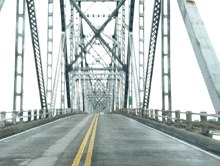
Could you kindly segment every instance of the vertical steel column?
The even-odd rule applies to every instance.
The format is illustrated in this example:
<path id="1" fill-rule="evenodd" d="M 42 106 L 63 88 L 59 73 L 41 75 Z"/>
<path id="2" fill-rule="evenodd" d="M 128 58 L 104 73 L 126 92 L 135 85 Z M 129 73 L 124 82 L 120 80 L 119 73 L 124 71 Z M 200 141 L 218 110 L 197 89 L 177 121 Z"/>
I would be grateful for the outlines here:
<path id="1" fill-rule="evenodd" d="M 128 92 L 129 88 L 128 90 L 129 86 L 129 79 L 128 81 L 129 77 L 130 63 L 131 52 L 132 48 L 130 48 L 129 40 L 128 39 L 127 54 L 127 64 L 126 66 L 127 68 L 125 72 L 126 73 L 125 84 L 125 88 L 124 103 L 124 108 L 127 108 Z M 135 0 L 131 1 L 130 0 L 129 11 L 129 22 L 128 20 L 129 24 L 128 27 L 129 33 L 132 33 L 133 31 L 134 14 L 135 4 Z"/>
<path id="2" fill-rule="evenodd" d="M 71 25 L 70 30 L 70 39 L 69 37 L 70 41 L 70 63 L 72 62 L 74 58 L 73 59 L 74 49 L 74 39 L 75 35 L 74 28 L 74 8 L 71 4 L 70 20 Z M 71 98 L 70 96 L 71 100 L 71 107 L 73 110 L 74 100 L 73 102 L 74 92 L 75 84 L 74 82 L 73 75 L 74 74 L 70 73 L 70 90 L 71 94 L 70 92 L 71 96 L 70 94 Z"/>
<path id="3" fill-rule="evenodd" d="M 15 44 L 15 64 L 14 83 L 14 95 L 13 106 L 13 110 L 18 110 L 22 111 L 23 109 L 23 80 L 24 62 L 24 49 L 25 31 L 25 0 L 17 0 L 16 19 L 16 25 Z"/>
<path id="4" fill-rule="evenodd" d="M 117 77 L 116 80 L 117 78 L 117 82 L 116 95 L 116 110 L 119 109 L 119 102 L 120 96 L 119 98 L 120 94 L 120 81 Z"/>
<path id="5" fill-rule="evenodd" d="M 60 78 L 61 68 L 61 59 L 63 56 L 63 50 L 65 37 L 65 33 L 62 33 L 60 41 L 59 51 L 57 61 L 55 73 L 55 76 L 53 82 L 52 98 L 51 107 L 52 111 L 54 111 L 55 110 L 56 102 L 57 91 L 59 78 Z"/>
<path id="6" fill-rule="evenodd" d="M 121 26 L 122 32 L 121 30 L 122 36 L 121 34 L 122 39 L 121 43 L 122 43 L 121 49 L 122 61 L 125 65 L 125 25 L 124 27 L 125 23 L 125 4 L 123 4 L 122 7 L 122 25 L 121 23 L 122 28 Z M 121 107 L 123 108 L 124 107 L 123 103 L 124 105 L 124 96 L 123 98 L 125 91 L 125 79 L 126 79 L 124 75 L 123 74 L 124 78 L 122 80 L 122 86 L 121 91 L 122 95 L 121 97 L 122 103 Z"/>
<path id="7" fill-rule="evenodd" d="M 70 95 L 69 77 L 68 67 L 69 67 L 68 61 L 67 50 L 67 38 L 65 38 L 64 46 L 64 50 L 65 64 L 65 76 L 66 86 L 67 102 L 67 107 L 70 108 L 71 108 Z M 65 17 L 64 0 L 60 0 L 60 5 L 61 19 L 61 23 L 62 33 L 63 31 L 66 35 L 66 22 Z"/>
<path id="8" fill-rule="evenodd" d="M 129 97 L 128 102 L 129 100 L 128 104 L 128 108 L 132 108 L 132 106 L 130 106 L 130 96 L 132 99 L 132 87 L 133 89 L 132 82 L 132 73 L 133 75 L 132 70 L 132 62 L 133 64 L 132 60 L 129 65 L 129 92 L 128 99 Z M 130 50 L 131 52 L 131 49 Z M 131 54 L 130 55 L 131 57 Z"/>
<path id="9" fill-rule="evenodd" d="M 40 42 L 39 44 L 38 32 L 36 15 L 35 10 L 34 0 L 27 0 L 27 4 L 29 19 L 30 28 L 32 40 L 33 49 L 35 60 L 36 71 L 37 75 L 39 92 L 40 96 L 41 105 L 41 109 L 47 109 L 47 103 L 45 89 L 43 72 L 41 59 Z M 48 118 L 48 115 L 47 116 Z"/>
<path id="10" fill-rule="evenodd" d="M 53 69 L 53 36 L 53 17 L 54 7 L 53 0 L 48 0 L 48 18 L 47 35 L 47 71 L 46 90 L 47 102 L 49 109 L 51 108 L 52 96 L 52 91 Z"/>
<path id="11" fill-rule="evenodd" d="M 161 8 L 162 20 L 162 26 L 161 30 L 162 38 L 162 61 L 161 60 L 162 66 L 162 110 L 172 110 L 171 95 L 171 79 L 170 60 L 170 0 L 165 0 L 167 1 L 162 0 Z M 164 117 L 165 115 L 167 114 L 163 112 Z M 164 118 L 162 119 L 166 120 Z"/>
<path id="12" fill-rule="evenodd" d="M 65 60 L 63 53 L 61 56 L 61 100 L 60 107 L 61 109 L 65 109 L 65 67 L 64 58 Z"/>
<path id="13" fill-rule="evenodd" d="M 145 45 L 144 40 L 145 42 L 145 35 L 144 31 L 145 27 L 144 21 L 145 11 L 144 0 L 139 0 L 139 85 L 140 99 L 140 103 L 139 105 L 141 109 L 143 104 L 144 90 L 144 81 L 145 65 L 144 67 L 145 61 Z"/>

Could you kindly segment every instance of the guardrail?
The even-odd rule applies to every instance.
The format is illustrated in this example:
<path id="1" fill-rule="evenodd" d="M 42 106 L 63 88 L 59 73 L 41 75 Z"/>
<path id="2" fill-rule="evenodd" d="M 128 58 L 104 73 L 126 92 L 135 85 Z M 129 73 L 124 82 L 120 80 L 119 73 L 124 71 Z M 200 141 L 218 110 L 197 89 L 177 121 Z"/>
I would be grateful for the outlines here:
<path id="1" fill-rule="evenodd" d="M 35 121 L 41 119 L 43 119 L 53 117 L 64 114 L 73 113 L 81 113 L 82 111 L 76 109 L 72 109 L 69 108 L 65 109 L 56 109 L 52 111 L 52 110 L 37 109 L 33 110 L 23 111 L 14 111 L 8 112 L 4 111 L 0 112 L 0 127 L 4 127 L 17 124 L 17 123 L 21 123 Z"/>
<path id="2" fill-rule="evenodd" d="M 131 109 L 126 108 L 122 109 L 116 110 L 116 113 L 121 113 L 130 114 L 141 117 L 157 121 L 162 121 L 166 123 L 169 125 L 172 124 L 177 127 L 180 127 L 182 123 L 185 123 L 186 129 L 189 130 L 193 129 L 193 125 L 197 125 L 201 126 L 201 133 L 203 134 L 207 134 L 209 131 L 209 127 L 213 128 L 220 129 L 220 114 L 207 114 L 206 112 L 194 113 L 190 112 L 192 111 L 180 112 L 179 110 L 173 111 L 164 111 L 156 109 L 144 109 L 140 108 L 136 109 Z M 217 120 L 215 122 L 211 123 L 208 122 L 207 117 L 213 117 Z M 192 116 L 194 115 L 198 116 L 200 117 L 200 121 L 192 121 Z M 183 114 L 185 115 L 185 119 L 180 118 L 181 114 Z M 162 113 L 165 113 L 166 115 L 167 116 L 163 116 Z"/>

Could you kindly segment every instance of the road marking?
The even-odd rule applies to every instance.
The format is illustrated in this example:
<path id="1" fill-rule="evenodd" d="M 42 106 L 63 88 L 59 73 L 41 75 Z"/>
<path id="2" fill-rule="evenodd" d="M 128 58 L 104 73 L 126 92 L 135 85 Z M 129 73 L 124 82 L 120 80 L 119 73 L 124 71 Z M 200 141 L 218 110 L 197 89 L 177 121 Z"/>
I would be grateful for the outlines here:
<path id="1" fill-rule="evenodd" d="M 90 166 L 91 164 L 92 155 L 93 151 L 94 143 L 96 133 L 96 129 L 98 120 L 98 114 L 96 120 L 94 127 L 92 135 L 89 146 L 89 149 L 88 149 L 86 158 L 84 166 Z"/>
<path id="2" fill-rule="evenodd" d="M 76 156 L 72 165 L 73 166 L 78 166 L 79 163 L 85 147 L 87 142 L 93 126 L 95 120 L 98 114 L 96 114 L 95 117 L 94 117 L 92 122 L 90 126 L 84 139 L 82 143 Z"/>
<path id="3" fill-rule="evenodd" d="M 155 129 L 154 128 L 147 125 L 141 123 L 135 120 L 128 117 L 125 117 L 137 123 L 141 124 L 141 125 L 151 129 L 159 133 L 171 138 L 180 142 L 191 147 L 195 149 L 211 156 L 215 158 L 220 160 L 220 157 L 216 155 L 204 150 L 200 148 L 190 144 L 184 141 L 174 137 L 163 132 L 159 130 Z"/>
<path id="4" fill-rule="evenodd" d="M 36 130 L 37 129 L 45 126 L 59 121 L 62 120 L 69 118 L 73 116 L 74 116 L 76 115 L 73 115 L 69 116 L 55 120 L 51 122 L 49 122 L 45 124 L 32 128 L 21 132 L 21 133 L 14 134 L 11 136 L 5 137 L 7 138 L 0 139 L 0 141 L 2 141 L 15 137 L 28 132 L 34 130 Z"/>

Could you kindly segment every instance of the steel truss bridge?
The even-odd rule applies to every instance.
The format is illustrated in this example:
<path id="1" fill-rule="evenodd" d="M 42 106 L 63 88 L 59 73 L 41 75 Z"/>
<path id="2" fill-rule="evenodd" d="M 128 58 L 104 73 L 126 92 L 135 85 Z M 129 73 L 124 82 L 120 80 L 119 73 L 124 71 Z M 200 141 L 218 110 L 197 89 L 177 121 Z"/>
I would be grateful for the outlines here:
<path id="1" fill-rule="evenodd" d="M 139 0 L 138 6 L 135 7 L 135 1 L 117 0 L 94 1 L 86 0 L 79 1 L 77 0 L 68 1 L 60 0 L 60 11 L 54 10 L 54 4 L 53 0 L 48 0 L 47 49 L 47 68 L 46 73 L 43 73 L 40 45 L 38 31 L 39 21 L 36 17 L 36 12 L 34 0 L 17 0 L 16 23 L 15 54 L 14 91 L 13 110 L 23 110 L 23 83 L 25 40 L 25 33 L 27 28 L 24 22 L 29 21 L 33 50 L 34 54 L 40 100 L 41 104 L 41 109 L 46 109 L 51 112 L 55 109 L 57 94 L 61 94 L 60 108 L 65 108 L 80 109 L 86 112 L 91 112 L 92 110 L 108 112 L 123 108 L 129 108 L 132 102 L 134 108 L 148 108 L 150 99 L 152 79 L 156 47 L 157 43 L 159 26 L 161 26 L 162 49 L 162 110 L 172 110 L 171 81 L 170 54 L 170 1 L 154 0 L 149 46 L 147 47 L 145 43 L 145 0 Z M 220 77 L 219 73 L 220 69 L 219 61 L 212 46 L 205 28 L 203 24 L 196 6 L 194 0 L 178 0 L 179 7 L 197 59 L 211 99 L 217 114 L 220 109 Z M 54 34 L 54 13 L 60 13 L 61 30 L 60 37 L 59 53 L 56 64 L 53 64 L 54 50 L 53 52 Z M 134 44 L 134 26 L 138 26 L 139 31 L 138 42 Z M 139 25 L 134 25 L 134 12 L 138 12 Z M 97 5 L 104 10 L 92 10 Z M 58 92 L 58 86 L 61 79 L 61 91 Z M 28 18 L 24 18 L 26 10 L 28 13 Z M 5 1 L 1 0 L 1 9 Z M 136 51 L 134 45 L 139 45 Z M 190 22 L 197 22 L 196 26 Z"/>
<path id="2" fill-rule="evenodd" d="M 62 0 L 58 1 L 50 0 L 42 2 L 42 6 L 47 6 L 47 49 L 46 70 L 43 70 L 42 52 L 39 35 L 40 18 L 36 16 L 40 11 L 36 12 L 35 0 L 16 0 L 16 20 L 13 109 L 12 115 L 9 122 L 5 111 L 0 113 L 0 149 L 6 152 L 5 156 L 0 153 L 0 165 L 50 165 L 78 165 L 83 163 L 87 165 L 141 165 L 166 165 L 203 165 L 213 164 L 219 165 L 219 154 L 212 154 L 220 149 L 219 142 L 206 137 L 209 133 L 209 128 L 216 128 L 219 132 L 220 116 L 220 63 L 212 45 L 194 0 L 177 0 L 184 23 L 212 103 L 216 114 L 196 113 L 200 116 L 201 122 L 192 122 L 192 112 L 186 112 L 172 111 L 170 19 L 170 6 L 171 0 L 154 0 L 151 24 L 146 21 L 145 8 L 148 2 L 144 0 Z M 26 49 L 25 40 L 26 35 L 30 35 L 35 64 L 40 103 L 40 110 L 32 110 L 24 111 L 23 107 L 24 99 L 24 53 Z M 157 42 L 158 37 L 161 37 L 161 64 L 162 110 L 155 110 L 149 108 Z M 200 134 L 179 129 L 184 121 L 186 130 L 193 131 L 193 123 L 202 128 Z M 202 149 L 196 148 L 182 141 L 178 141 L 173 136 L 214 151 L 210 153 Z M 146 29 L 146 25 L 151 25 L 149 46 L 145 44 Z M 219 121 L 214 124 L 207 123 L 207 116 L 214 116 Z M 54 50 L 55 42 L 55 37 L 59 36 L 58 56 Z M 154 129 L 139 124 L 139 121 L 171 135 L 162 134 Z M 12 134 L 38 126 L 44 125 L 19 134 L 4 138 Z M 62 29 L 58 35 L 54 30 L 57 25 L 57 19 Z M 4 6 L 5 0 L 0 0 L 0 13 Z M 55 10 L 54 4 L 59 2 L 59 10 Z M 181 119 L 180 114 L 186 114 L 186 119 Z M 80 151 L 72 150 L 72 144 Z M 60 15 L 60 21 L 54 16 L 58 14 Z M 26 155 L 19 157 L 21 151 Z M 161 117 L 163 123 L 157 123 Z M 84 147 L 88 154 L 83 153 Z M 161 32 L 159 36 L 159 27 L 161 27 Z M 138 30 L 138 37 L 134 32 Z M 62 96 L 58 102 L 58 95 Z M 171 161 L 170 156 L 175 156 Z M 14 125 L 19 121 L 20 125 Z M 155 156 L 159 157 L 157 162 Z M 138 13 L 137 18 L 134 13 Z M 19 141 L 19 146 L 15 143 Z M 72 156 L 76 156 L 73 161 Z M 175 114 L 175 118 L 171 115 Z"/>

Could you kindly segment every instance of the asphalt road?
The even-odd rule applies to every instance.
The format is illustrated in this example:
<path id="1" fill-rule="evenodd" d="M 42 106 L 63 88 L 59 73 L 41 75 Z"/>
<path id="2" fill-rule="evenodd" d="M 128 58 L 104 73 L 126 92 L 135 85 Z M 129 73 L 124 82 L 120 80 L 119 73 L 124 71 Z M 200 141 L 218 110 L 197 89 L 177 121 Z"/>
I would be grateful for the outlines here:
<path id="1" fill-rule="evenodd" d="M 29 166 L 50 166 L 54 165 L 59 166 L 84 165 L 98 165 L 102 166 L 111 165 L 122 165 L 126 166 L 130 165 L 181 166 L 204 166 L 209 165 L 216 166 L 220 166 L 220 157 L 188 144 L 135 121 L 121 115 L 111 114 L 97 115 L 80 114 L 68 117 L 67 117 L 13 136 L 0 140 L 0 166 L 26 165 Z"/>

